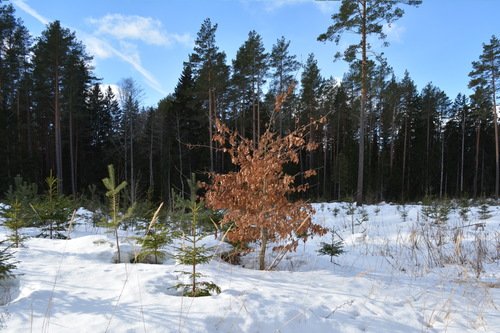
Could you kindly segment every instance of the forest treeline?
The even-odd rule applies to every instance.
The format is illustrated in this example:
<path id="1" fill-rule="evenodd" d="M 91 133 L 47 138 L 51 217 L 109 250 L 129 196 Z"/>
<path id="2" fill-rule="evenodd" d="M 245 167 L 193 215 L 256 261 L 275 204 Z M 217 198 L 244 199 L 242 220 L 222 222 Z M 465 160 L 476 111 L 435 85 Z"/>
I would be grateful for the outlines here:
<path id="1" fill-rule="evenodd" d="M 106 175 L 108 164 L 114 164 L 118 178 L 129 182 L 127 198 L 132 202 L 146 198 L 169 202 L 173 192 L 189 194 L 187 181 L 194 172 L 202 179 L 211 171 L 222 173 L 233 168 L 229 156 L 212 141 L 216 119 L 256 142 L 268 127 L 281 136 L 315 119 L 325 117 L 327 121 L 307 132 L 307 141 L 319 143 L 318 150 L 302 152 L 299 165 L 289 165 L 288 172 L 296 174 L 313 168 L 318 174 L 306 180 L 310 185 L 306 196 L 313 200 L 339 200 L 353 197 L 357 191 L 359 134 L 364 136 L 364 196 L 366 201 L 392 200 L 401 201 L 418 200 L 424 197 L 473 197 L 499 194 L 495 184 L 498 156 L 495 148 L 496 114 L 492 112 L 496 98 L 500 48 L 498 39 L 494 36 L 478 50 L 478 60 L 471 59 L 470 96 L 462 94 L 451 98 L 442 90 L 431 83 L 418 88 L 407 71 L 402 78 L 396 77 L 390 65 L 383 59 L 369 59 L 366 65 L 366 92 L 364 129 L 358 130 L 361 89 L 361 61 L 351 61 L 349 70 L 340 81 L 321 72 L 313 53 L 301 64 L 289 50 L 291 42 L 284 37 L 277 40 L 270 50 L 265 49 L 261 36 L 255 31 L 250 32 L 232 60 L 216 44 L 217 25 L 206 19 L 198 32 L 193 51 L 187 57 L 175 91 L 158 102 L 156 107 L 141 106 L 141 89 L 132 79 L 126 78 L 119 83 L 119 94 L 101 84 L 92 69 L 92 57 L 74 33 L 56 21 L 49 24 L 38 38 L 33 37 L 16 15 L 12 5 L 0 2 L 0 180 L 0 192 L 4 193 L 17 175 L 42 186 L 46 177 L 53 171 L 62 193 L 77 195 L 103 193 L 101 181 Z"/>

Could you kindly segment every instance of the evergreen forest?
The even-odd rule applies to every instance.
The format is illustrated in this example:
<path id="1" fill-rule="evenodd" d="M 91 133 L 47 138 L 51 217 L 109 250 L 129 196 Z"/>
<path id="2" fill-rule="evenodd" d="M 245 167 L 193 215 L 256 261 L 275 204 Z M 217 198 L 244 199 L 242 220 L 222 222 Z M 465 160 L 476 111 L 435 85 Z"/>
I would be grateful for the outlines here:
<path id="1" fill-rule="evenodd" d="M 217 24 L 208 18 L 201 24 L 192 52 L 187 55 L 175 90 L 152 107 L 141 106 L 141 88 L 133 79 L 125 78 L 119 83 L 119 93 L 101 84 L 102 79 L 93 73 L 92 57 L 74 32 L 57 21 L 48 24 L 40 36 L 32 36 L 16 14 L 13 5 L 2 1 L 0 6 L 0 193 L 6 193 L 17 175 L 43 189 L 46 176 L 53 174 L 57 180 L 58 192 L 66 195 L 104 200 L 104 188 L 100 182 L 107 174 L 107 166 L 113 164 L 118 179 L 124 179 L 129 185 L 122 197 L 130 203 L 144 201 L 172 203 L 175 192 L 190 197 L 188 182 L 193 172 L 200 180 L 208 180 L 211 172 L 223 174 L 236 168 L 231 162 L 231 157 L 214 137 L 218 121 L 255 143 L 269 129 L 278 136 L 283 136 L 318 119 L 324 119 L 305 134 L 307 142 L 318 144 L 316 149 L 301 149 L 298 163 L 284 166 L 289 175 L 303 175 L 307 169 L 316 171 L 309 177 L 297 176 L 298 185 L 308 183 L 307 191 L 293 194 L 312 201 L 355 200 L 368 203 L 383 201 L 411 202 L 426 198 L 498 196 L 499 174 L 497 101 L 499 85 L 500 43 L 496 35 L 477 48 L 477 59 L 470 59 L 469 87 L 473 93 L 451 96 L 431 83 L 418 88 L 408 72 L 398 78 L 382 55 L 366 55 L 367 40 L 360 35 L 361 43 L 344 51 L 333 43 L 329 44 L 351 65 L 340 81 L 321 71 L 313 53 L 302 63 L 288 49 L 294 41 L 282 36 L 266 51 L 261 34 L 251 30 L 232 60 L 217 45 Z M 339 14 L 333 16 L 334 23 L 317 41 L 338 42 L 343 29 L 358 29 L 348 25 L 349 8 L 342 6 Z M 402 15 L 396 8 L 385 8 L 378 19 L 393 21 Z M 381 34 L 375 23 L 365 34 Z"/>

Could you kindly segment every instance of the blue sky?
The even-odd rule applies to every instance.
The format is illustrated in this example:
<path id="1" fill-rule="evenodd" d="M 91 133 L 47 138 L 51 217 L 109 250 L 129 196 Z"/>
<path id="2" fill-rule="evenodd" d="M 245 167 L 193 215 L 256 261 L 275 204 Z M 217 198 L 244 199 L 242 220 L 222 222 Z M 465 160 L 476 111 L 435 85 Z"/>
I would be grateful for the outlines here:
<path id="1" fill-rule="evenodd" d="M 324 43 L 316 41 L 317 36 L 325 31 L 331 23 L 331 15 L 338 10 L 339 1 L 289 0 L 89 0 L 82 1 L 53 0 L 12 0 L 17 14 L 35 37 L 39 36 L 46 23 L 58 19 L 63 26 L 70 28 L 85 45 L 88 53 L 94 56 L 95 74 L 102 79 L 102 83 L 115 85 L 123 78 L 132 77 L 143 90 L 142 104 L 146 106 L 155 105 L 162 98 L 173 91 L 182 70 L 182 64 L 192 51 L 196 35 L 204 19 L 208 17 L 218 25 L 216 40 L 219 48 L 227 53 L 228 65 L 246 39 L 250 30 L 255 30 L 262 36 L 266 51 L 270 52 L 273 44 L 282 36 L 291 41 L 290 50 L 300 61 L 305 61 L 309 53 L 314 53 L 324 77 L 342 77 L 348 66 L 343 61 L 333 62 L 333 55 L 356 36 L 346 36 L 338 47 L 332 42 Z M 482 50 L 482 43 L 488 42 L 493 34 L 500 35 L 500 0 L 425 0 L 419 8 L 403 6 L 406 15 L 388 29 L 389 47 L 382 50 L 399 78 L 407 69 L 420 90 L 426 83 L 431 82 L 446 92 L 452 100 L 459 92 L 468 93 L 467 84 L 472 61 L 477 60 Z"/>

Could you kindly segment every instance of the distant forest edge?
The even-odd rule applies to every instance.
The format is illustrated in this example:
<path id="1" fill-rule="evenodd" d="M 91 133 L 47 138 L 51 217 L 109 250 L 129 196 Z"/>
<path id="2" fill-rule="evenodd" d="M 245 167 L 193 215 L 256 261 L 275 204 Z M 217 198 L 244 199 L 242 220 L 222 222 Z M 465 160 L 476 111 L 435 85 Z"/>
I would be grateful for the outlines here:
<path id="1" fill-rule="evenodd" d="M 92 58 L 74 33 L 56 21 L 49 23 L 39 37 L 33 38 L 15 13 L 13 5 L 0 2 L 0 193 L 5 193 L 18 174 L 42 188 L 46 177 L 53 172 L 63 193 L 77 195 L 104 194 L 102 180 L 107 174 L 107 164 L 114 164 L 117 178 L 127 180 L 129 201 L 147 199 L 169 202 L 173 192 L 189 194 L 187 182 L 193 172 L 202 180 L 211 172 L 223 173 L 234 168 L 229 157 L 211 139 L 215 133 L 215 120 L 219 119 L 231 129 L 256 142 L 269 126 L 280 136 L 314 120 L 326 116 L 325 124 L 311 128 L 306 140 L 318 143 L 320 148 L 312 151 L 304 150 L 297 165 L 288 165 L 287 172 L 295 174 L 312 169 L 318 172 L 306 180 L 310 186 L 304 197 L 313 200 L 338 200 L 355 197 L 358 190 L 359 142 L 363 145 L 362 192 L 365 201 L 413 201 L 428 197 L 463 197 L 498 196 L 498 121 L 495 111 L 499 90 L 500 43 L 495 35 L 478 50 L 478 59 L 471 59 L 470 88 L 474 89 L 471 96 L 460 94 L 453 99 L 431 83 L 419 90 L 407 71 L 402 79 L 397 77 L 385 59 L 375 57 L 365 60 L 351 59 L 350 68 L 340 82 L 321 73 L 313 53 L 302 64 L 289 51 L 290 41 L 283 37 L 277 40 L 269 52 L 265 50 L 261 35 L 252 30 L 230 63 L 216 41 L 217 25 L 206 19 L 199 30 L 193 51 L 187 58 L 174 92 L 159 101 L 156 107 L 141 107 L 141 89 L 131 78 L 123 78 L 117 95 L 108 87 L 102 87 L 92 68 Z M 362 131 L 359 126 L 361 107 L 365 110 Z M 345 52 L 331 43 L 332 53 Z"/>

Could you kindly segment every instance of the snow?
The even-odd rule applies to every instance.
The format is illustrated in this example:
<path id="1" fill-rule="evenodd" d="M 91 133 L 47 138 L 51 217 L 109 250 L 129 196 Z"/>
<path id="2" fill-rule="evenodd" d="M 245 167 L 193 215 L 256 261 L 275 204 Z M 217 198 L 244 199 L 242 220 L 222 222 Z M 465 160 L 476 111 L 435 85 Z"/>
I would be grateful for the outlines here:
<path id="1" fill-rule="evenodd" d="M 197 269 L 222 288 L 222 293 L 215 296 L 195 298 L 182 297 L 173 287 L 183 279 L 178 271 L 189 270 L 169 258 L 162 265 L 112 263 L 116 251 L 112 235 L 92 226 L 90 213 L 82 210 L 69 240 L 55 240 L 31 238 L 14 254 L 19 262 L 16 279 L 2 282 L 4 304 L 0 309 L 2 327 L 7 332 L 296 332 L 500 332 L 500 211 L 498 206 L 490 206 L 492 217 L 486 220 L 484 230 L 467 225 L 479 222 L 478 208 L 473 208 L 468 222 L 461 221 L 457 209 L 453 210 L 445 226 L 437 227 L 425 219 L 420 205 L 400 207 L 384 203 L 364 207 L 369 220 L 355 226 L 353 234 L 351 216 L 346 214 L 348 203 L 315 204 L 315 222 L 329 228 L 333 227 L 344 240 L 344 253 L 330 262 L 329 256 L 318 256 L 319 243 L 331 241 L 331 234 L 300 242 L 296 252 L 286 254 L 274 271 L 261 271 L 252 269 L 256 264 L 255 253 L 245 256 L 240 267 L 215 259 Z M 482 273 L 477 277 L 474 267 L 479 238 L 486 249 Z M 464 263 L 459 264 L 452 236 L 458 230 L 463 230 L 462 257 Z M 121 231 L 122 248 L 132 252 L 136 246 L 127 237 L 133 234 L 133 230 Z M 443 244 L 438 249 L 427 246 L 431 240 L 423 236 L 443 234 Z M 211 246 L 219 242 L 209 235 Z M 0 239 L 8 232 L 1 228 Z M 357 212 L 353 218 L 360 219 L 361 213 Z M 401 211 L 407 212 L 407 217 L 403 219 Z"/>

